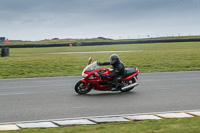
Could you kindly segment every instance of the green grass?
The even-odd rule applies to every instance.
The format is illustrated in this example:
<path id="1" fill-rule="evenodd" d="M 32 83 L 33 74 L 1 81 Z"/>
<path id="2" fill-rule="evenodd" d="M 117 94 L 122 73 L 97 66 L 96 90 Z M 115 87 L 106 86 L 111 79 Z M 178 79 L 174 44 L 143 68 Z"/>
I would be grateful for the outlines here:
<path id="1" fill-rule="evenodd" d="M 72 126 L 55 128 L 31 129 L 24 129 L 16 131 L 6 131 L 6 133 L 199 133 L 200 131 L 200 117 L 195 117 L 193 118 L 171 119 L 155 120 L 151 120 L 135 122 L 127 122 L 119 123 L 121 122 L 114 123 L 100 124 L 96 125 Z"/>
<path id="2" fill-rule="evenodd" d="M 166 43 L 144 44 L 131 44 L 123 45 L 93 46 L 71 47 L 64 47 L 42 48 L 10 48 L 10 57 L 0 58 L 0 78 L 20 78 L 29 77 L 60 76 L 81 75 L 83 68 L 87 65 L 88 59 L 91 55 L 93 58 L 93 60 L 97 60 L 101 62 L 109 60 L 109 56 L 113 53 L 85 53 L 63 54 L 54 54 L 52 53 L 65 52 L 79 52 L 102 51 L 133 51 L 131 52 L 116 52 L 124 63 L 126 67 L 139 67 L 140 72 L 144 73 L 149 72 L 157 72 L 180 71 L 187 71 L 200 70 L 200 42 L 187 42 L 183 43 Z"/>

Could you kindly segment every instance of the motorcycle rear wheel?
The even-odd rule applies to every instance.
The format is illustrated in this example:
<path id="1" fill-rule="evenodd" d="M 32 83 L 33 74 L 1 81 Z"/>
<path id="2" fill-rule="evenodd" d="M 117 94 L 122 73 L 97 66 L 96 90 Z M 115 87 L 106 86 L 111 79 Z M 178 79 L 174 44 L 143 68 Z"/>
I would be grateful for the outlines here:
<path id="1" fill-rule="evenodd" d="M 75 87 L 75 91 L 79 94 L 85 94 L 89 93 L 92 89 L 92 86 L 88 84 L 85 89 L 84 87 L 85 83 L 81 81 L 80 81 L 76 83 Z"/>
<path id="2" fill-rule="evenodd" d="M 121 92 L 128 92 L 132 90 L 133 89 L 135 88 L 133 87 L 130 88 L 125 90 L 120 89 Z M 135 77 L 134 79 L 133 77 L 131 80 L 132 83 L 131 84 L 135 83 L 136 81 Z M 129 82 L 128 85 L 130 85 Z"/>

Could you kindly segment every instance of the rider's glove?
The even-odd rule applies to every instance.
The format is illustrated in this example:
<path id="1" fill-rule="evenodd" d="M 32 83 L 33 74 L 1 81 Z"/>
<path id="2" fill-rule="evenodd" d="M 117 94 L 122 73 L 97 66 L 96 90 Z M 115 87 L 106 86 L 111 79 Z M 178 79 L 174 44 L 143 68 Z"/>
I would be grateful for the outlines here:
<path id="1" fill-rule="evenodd" d="M 100 66 L 101 66 L 101 63 L 99 62 L 96 63 Z"/>

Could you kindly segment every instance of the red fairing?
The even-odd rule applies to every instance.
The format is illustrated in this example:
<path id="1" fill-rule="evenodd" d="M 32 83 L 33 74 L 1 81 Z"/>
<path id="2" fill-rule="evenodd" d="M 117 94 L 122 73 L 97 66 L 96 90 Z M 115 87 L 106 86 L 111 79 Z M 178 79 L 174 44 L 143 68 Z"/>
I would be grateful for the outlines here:
<path id="1" fill-rule="evenodd" d="M 85 79 L 86 78 L 81 79 L 81 81 L 85 83 L 84 88 L 86 88 L 88 84 L 88 83 Z"/>

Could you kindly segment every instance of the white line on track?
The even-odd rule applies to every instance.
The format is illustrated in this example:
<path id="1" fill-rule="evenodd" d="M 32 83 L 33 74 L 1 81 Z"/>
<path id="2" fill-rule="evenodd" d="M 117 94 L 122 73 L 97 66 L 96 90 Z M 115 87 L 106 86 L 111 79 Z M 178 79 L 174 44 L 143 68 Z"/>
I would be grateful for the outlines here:
<path id="1" fill-rule="evenodd" d="M 50 53 L 51 54 L 71 54 L 84 53 L 108 53 L 121 52 L 140 52 L 144 50 L 135 50 L 133 51 L 99 51 L 85 52 L 64 52 Z"/>
<path id="2" fill-rule="evenodd" d="M 131 51 L 98 51 L 84 52 L 63 52 L 49 53 L 40 53 L 30 54 L 33 55 L 47 54 L 79 54 L 92 53 L 113 53 L 126 52 L 141 52 L 144 50 L 133 50 Z M 12 54 L 15 55 L 30 55 L 28 54 Z"/>

